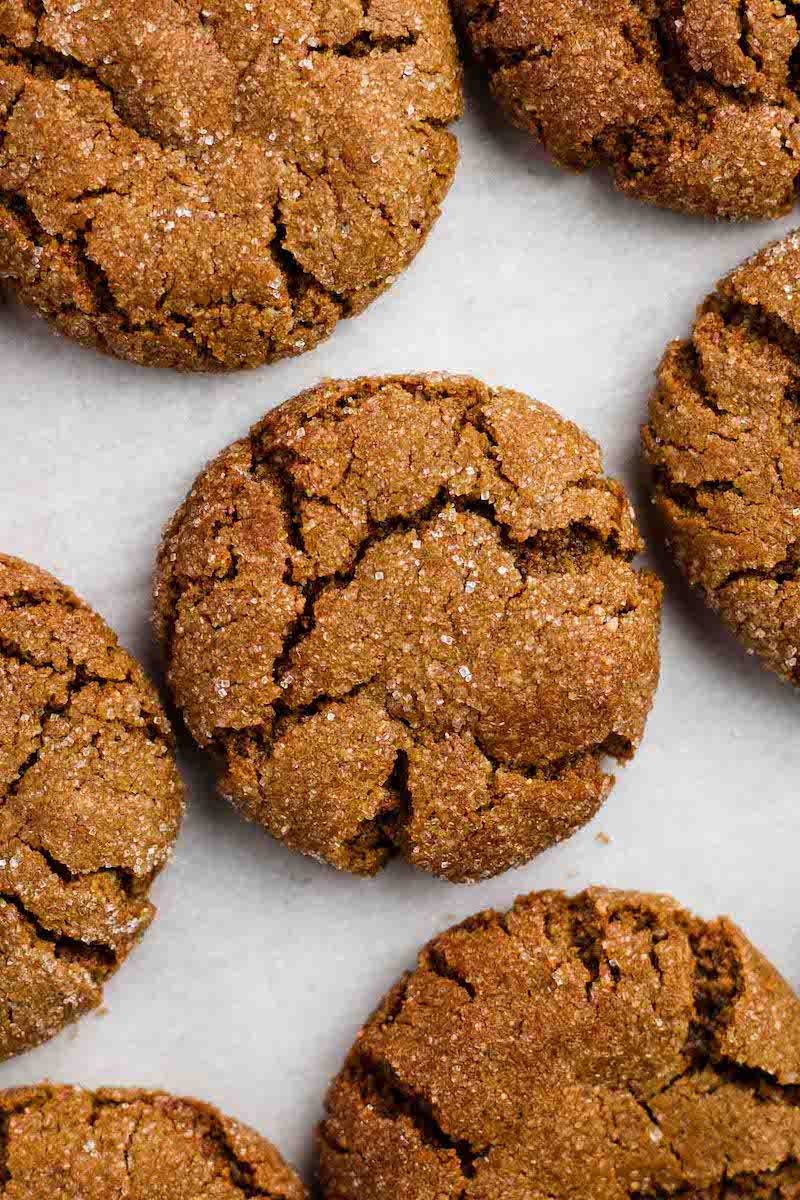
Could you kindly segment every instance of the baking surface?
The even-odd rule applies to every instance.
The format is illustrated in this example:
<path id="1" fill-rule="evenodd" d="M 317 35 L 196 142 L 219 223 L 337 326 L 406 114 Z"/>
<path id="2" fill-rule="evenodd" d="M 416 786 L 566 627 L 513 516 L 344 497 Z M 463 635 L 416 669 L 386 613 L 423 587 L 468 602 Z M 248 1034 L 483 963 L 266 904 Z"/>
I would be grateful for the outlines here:
<path id="1" fill-rule="evenodd" d="M 642 746 L 596 818 L 582 832 L 523 868 L 472 888 L 446 884 L 396 862 L 372 882 L 353 879 L 286 851 L 215 798 L 211 764 L 182 739 L 181 761 L 188 792 L 188 814 L 175 856 L 153 891 L 160 913 L 138 949 L 107 988 L 105 1011 L 91 1015 L 46 1046 L 0 1066 L 0 1088 L 39 1080 L 160 1087 L 209 1100 L 267 1135 L 308 1177 L 312 1134 L 326 1087 L 364 1018 L 429 935 L 483 907 L 508 907 L 517 894 L 539 888 L 599 884 L 668 892 L 706 917 L 728 912 L 795 986 L 800 986 L 800 906 L 797 696 L 750 659 L 688 591 L 663 549 L 651 516 L 638 441 L 654 370 L 668 339 L 687 334 L 694 309 L 726 269 L 800 222 L 800 217 L 734 227 L 651 210 L 616 194 L 602 174 L 573 177 L 557 171 L 528 139 L 504 128 L 469 80 L 466 117 L 455 130 L 462 150 L 456 181 L 425 249 L 389 292 L 310 355 L 258 371 L 224 377 L 191 377 L 119 364 L 58 339 L 42 323 L 10 305 L 1 309 L 0 548 L 52 570 L 99 611 L 160 683 L 159 661 L 150 626 L 150 576 L 160 532 L 205 462 L 270 408 L 324 377 L 436 370 L 466 373 L 529 393 L 579 423 L 602 444 L 605 467 L 631 490 L 654 565 L 666 582 L 661 684 Z"/>

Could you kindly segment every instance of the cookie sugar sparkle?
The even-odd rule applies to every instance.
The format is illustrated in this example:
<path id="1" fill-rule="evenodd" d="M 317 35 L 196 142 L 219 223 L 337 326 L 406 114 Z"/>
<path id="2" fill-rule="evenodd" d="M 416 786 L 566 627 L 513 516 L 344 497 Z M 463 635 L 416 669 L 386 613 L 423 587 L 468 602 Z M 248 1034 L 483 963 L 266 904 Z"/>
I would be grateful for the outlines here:
<path id="1" fill-rule="evenodd" d="M 530 397 L 463 377 L 407 376 L 324 383 L 278 408 L 207 467 L 165 533 L 156 576 L 156 619 L 174 695 L 197 742 L 214 750 L 222 766 L 221 792 L 286 845 L 358 874 L 372 874 L 398 852 L 416 866 L 458 882 L 491 875 L 527 860 L 590 819 L 609 791 L 608 758 L 629 759 L 639 742 L 657 681 L 661 586 L 653 576 L 630 565 L 641 546 L 631 508 L 619 484 L 602 473 L 599 449 L 582 431 Z"/>

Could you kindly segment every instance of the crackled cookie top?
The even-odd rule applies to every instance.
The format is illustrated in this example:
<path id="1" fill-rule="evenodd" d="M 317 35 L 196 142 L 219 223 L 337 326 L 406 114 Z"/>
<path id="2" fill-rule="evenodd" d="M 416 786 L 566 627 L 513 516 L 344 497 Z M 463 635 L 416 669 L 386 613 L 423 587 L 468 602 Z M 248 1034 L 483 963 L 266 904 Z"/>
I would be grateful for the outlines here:
<path id="1" fill-rule="evenodd" d="M 725 278 L 700 309 L 689 340 L 672 342 L 662 361 L 644 436 L 645 452 L 654 469 L 656 501 L 679 564 L 732 631 L 771 669 L 796 684 L 800 681 L 800 581 L 800 425 L 800 236 L 793 234 L 761 251 Z"/>
<path id="2" fill-rule="evenodd" d="M 798 29 L 795 6 L 771 0 L 588 0 L 577 4 L 561 0 L 456 0 L 456 8 L 477 58 L 489 76 L 494 97 L 514 124 L 537 135 L 559 164 L 579 169 L 597 162 L 607 165 L 619 187 L 632 196 L 673 209 L 736 218 L 776 217 L 793 207 L 800 164 L 800 105 L 797 68 Z"/>
<path id="3" fill-rule="evenodd" d="M 339 318 L 359 311 L 406 266 L 425 239 L 453 175 L 456 143 L 444 127 L 460 112 L 460 86 L 453 34 L 445 0 L 292 0 L 286 5 L 270 0 L 136 0 L 0 0 L 0 274 L 12 282 L 19 296 L 73 339 L 146 364 L 205 369 L 247 367 L 310 348 L 329 333 Z"/>
<path id="4" fill-rule="evenodd" d="M 599 449 L 589 437 L 547 407 L 516 392 L 489 389 L 471 378 L 431 376 L 327 382 L 275 410 L 206 468 L 165 534 L 157 576 L 156 611 L 174 695 L 197 742 L 214 747 L 225 764 L 221 788 L 243 811 L 292 847 L 358 873 L 374 873 L 393 852 L 454 881 L 489 875 L 526 860 L 584 823 L 600 805 L 611 783 L 602 766 L 605 755 L 628 758 L 640 739 L 657 679 L 660 584 L 629 564 L 640 545 L 631 508 L 619 485 L 602 474 Z"/>
<path id="5" fill-rule="evenodd" d="M 168 858 L 180 824 L 183 799 L 168 726 L 155 692 L 104 622 L 64 586 L 38 568 L 0 554 L 0 1060 L 52 1037 L 64 1024 L 100 1003 L 103 984 L 130 950 L 155 913 L 147 898 L 148 886 Z"/>
<path id="6" fill-rule="evenodd" d="M 173 1200 L 256 1200 L 304 1200 L 305 1192 L 297 1176 L 289 1169 L 273 1146 L 257 1134 L 199 1101 L 134 1089 L 103 1089 L 96 1092 L 46 1084 L 0 1092 L 0 1196 L 9 1200 Z"/>
<path id="7" fill-rule="evenodd" d="M 555 891 L 522 897 L 509 913 L 484 912 L 436 938 L 421 952 L 416 970 L 402 978 L 362 1029 L 343 1070 L 331 1087 L 319 1139 L 321 1192 L 325 1200 L 644 1200 L 678 1196 L 693 1200 L 794 1200 L 800 1193 L 800 1002 L 777 973 L 728 919 L 702 922 L 665 897 L 594 890 L 571 899 Z"/>

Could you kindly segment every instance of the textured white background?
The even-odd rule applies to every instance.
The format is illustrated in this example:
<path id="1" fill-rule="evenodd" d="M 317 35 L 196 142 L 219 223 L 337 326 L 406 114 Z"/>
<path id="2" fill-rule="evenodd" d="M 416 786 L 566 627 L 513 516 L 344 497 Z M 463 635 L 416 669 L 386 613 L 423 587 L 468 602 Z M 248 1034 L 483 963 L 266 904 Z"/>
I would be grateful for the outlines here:
<path id="1" fill-rule="evenodd" d="M 532 143 L 500 125 L 473 80 L 468 87 L 468 115 L 457 128 L 462 161 L 441 218 L 415 264 L 363 316 L 342 324 L 325 346 L 294 361 L 224 378 L 188 377 L 115 363 L 56 338 L 41 323 L 10 306 L 0 309 L 0 548 L 51 569 L 94 605 L 153 674 L 160 669 L 149 623 L 150 575 L 160 530 L 208 458 L 243 433 L 263 412 L 325 376 L 432 370 L 465 372 L 533 394 L 583 425 L 604 447 L 606 467 L 630 488 L 666 590 L 662 683 L 641 749 L 595 820 L 577 836 L 522 869 L 476 887 L 456 887 L 395 864 L 373 881 L 356 881 L 282 849 L 214 798 L 211 766 L 186 744 L 180 753 L 188 790 L 188 815 L 173 863 L 155 887 L 160 914 L 140 947 L 107 989 L 107 1014 L 89 1016 L 47 1046 L 0 1067 L 0 1086 L 50 1079 L 85 1084 L 140 1084 L 202 1096 L 265 1133 L 308 1175 L 312 1130 L 327 1083 L 374 1003 L 432 933 L 484 906 L 508 906 L 518 893 L 541 887 L 577 888 L 590 883 L 668 891 L 704 915 L 731 914 L 795 985 L 800 984 L 800 839 L 798 698 L 749 659 L 688 592 L 664 554 L 652 525 L 637 443 L 653 372 L 667 340 L 686 333 L 695 306 L 723 273 L 793 222 L 725 226 L 647 209 L 616 194 L 603 176 L 572 177 L 555 170 Z"/>

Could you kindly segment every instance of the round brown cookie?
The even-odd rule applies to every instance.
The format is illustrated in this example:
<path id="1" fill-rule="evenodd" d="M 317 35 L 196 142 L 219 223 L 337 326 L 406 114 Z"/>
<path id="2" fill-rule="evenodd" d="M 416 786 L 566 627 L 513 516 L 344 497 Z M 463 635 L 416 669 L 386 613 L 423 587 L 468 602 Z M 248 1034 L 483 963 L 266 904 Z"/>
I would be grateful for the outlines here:
<path id="1" fill-rule="evenodd" d="M 360 312 L 411 261 L 435 220 L 458 159 L 455 140 L 444 127 L 461 113 L 461 92 L 457 56 L 446 0 L 295 0 L 280 4 L 273 0 L 136 0 L 5 0 L 0 5 L 0 270 L 21 298 L 73 339 L 143 364 L 207 370 L 253 366 L 311 348 L 330 333 L 339 318 Z"/>
<path id="2" fill-rule="evenodd" d="M 150 884 L 169 856 L 182 816 L 182 789 L 174 760 L 170 730 L 155 692 L 104 622 L 68 589 L 42 570 L 0 554 L 0 1060 L 52 1038 L 66 1023 L 101 1003 L 103 985 L 132 948 L 156 912 L 146 897 Z"/>
<path id="3" fill-rule="evenodd" d="M 562 0 L 454 0 L 476 58 L 488 75 L 493 95 L 512 123 L 538 136 L 560 165 L 578 170 L 597 163 L 606 164 L 620 190 L 645 201 L 683 211 L 733 218 L 776 217 L 792 209 L 800 166 L 800 94 L 797 69 L 798 28 L 795 7 L 772 0 L 613 0 L 590 0 L 577 4 Z"/>
<path id="4" fill-rule="evenodd" d="M 12 1200 L 196 1200 L 237 1200 L 242 1197 L 270 1200 L 303 1200 L 306 1194 L 301 1182 L 267 1140 L 206 1104 L 158 1092 L 130 1089 L 102 1089 L 94 1092 L 47 1083 L 0 1092 L 0 1196 Z"/>
<path id="5" fill-rule="evenodd" d="M 727 918 L 702 922 L 669 898 L 597 889 L 570 899 L 558 891 L 520 897 L 510 913 L 483 912 L 434 939 L 420 954 L 417 968 L 399 981 L 365 1025 L 331 1090 L 319 1136 L 320 1178 L 324 1200 L 648 1200 L 671 1196 L 702 1200 L 744 1197 L 795 1200 L 800 1193 L 800 1002 L 780 976 Z"/>
<path id="6" fill-rule="evenodd" d="M 643 429 L 644 452 L 654 468 L 655 500 L 679 565 L 735 635 L 771 669 L 796 684 L 800 682 L 800 580 L 800 408 L 800 235 L 793 234 L 761 251 L 722 280 L 700 308 L 689 340 L 672 342 L 660 364 L 657 387 L 650 402 L 650 424 Z"/>
<path id="7" fill-rule="evenodd" d="M 395 853 L 451 881 L 472 880 L 520 864 L 589 820 L 613 782 L 602 767 L 606 754 L 627 760 L 638 744 L 657 681 L 661 584 L 629 563 L 641 546 L 630 505 L 618 483 L 602 475 L 599 447 L 573 424 L 520 393 L 487 387 L 473 379 L 432 375 L 326 382 L 279 407 L 208 466 L 165 533 L 156 577 L 156 617 L 174 695 L 197 742 L 216 750 L 225 767 L 220 789 L 245 813 L 291 847 L 358 874 L 373 874 Z"/>

